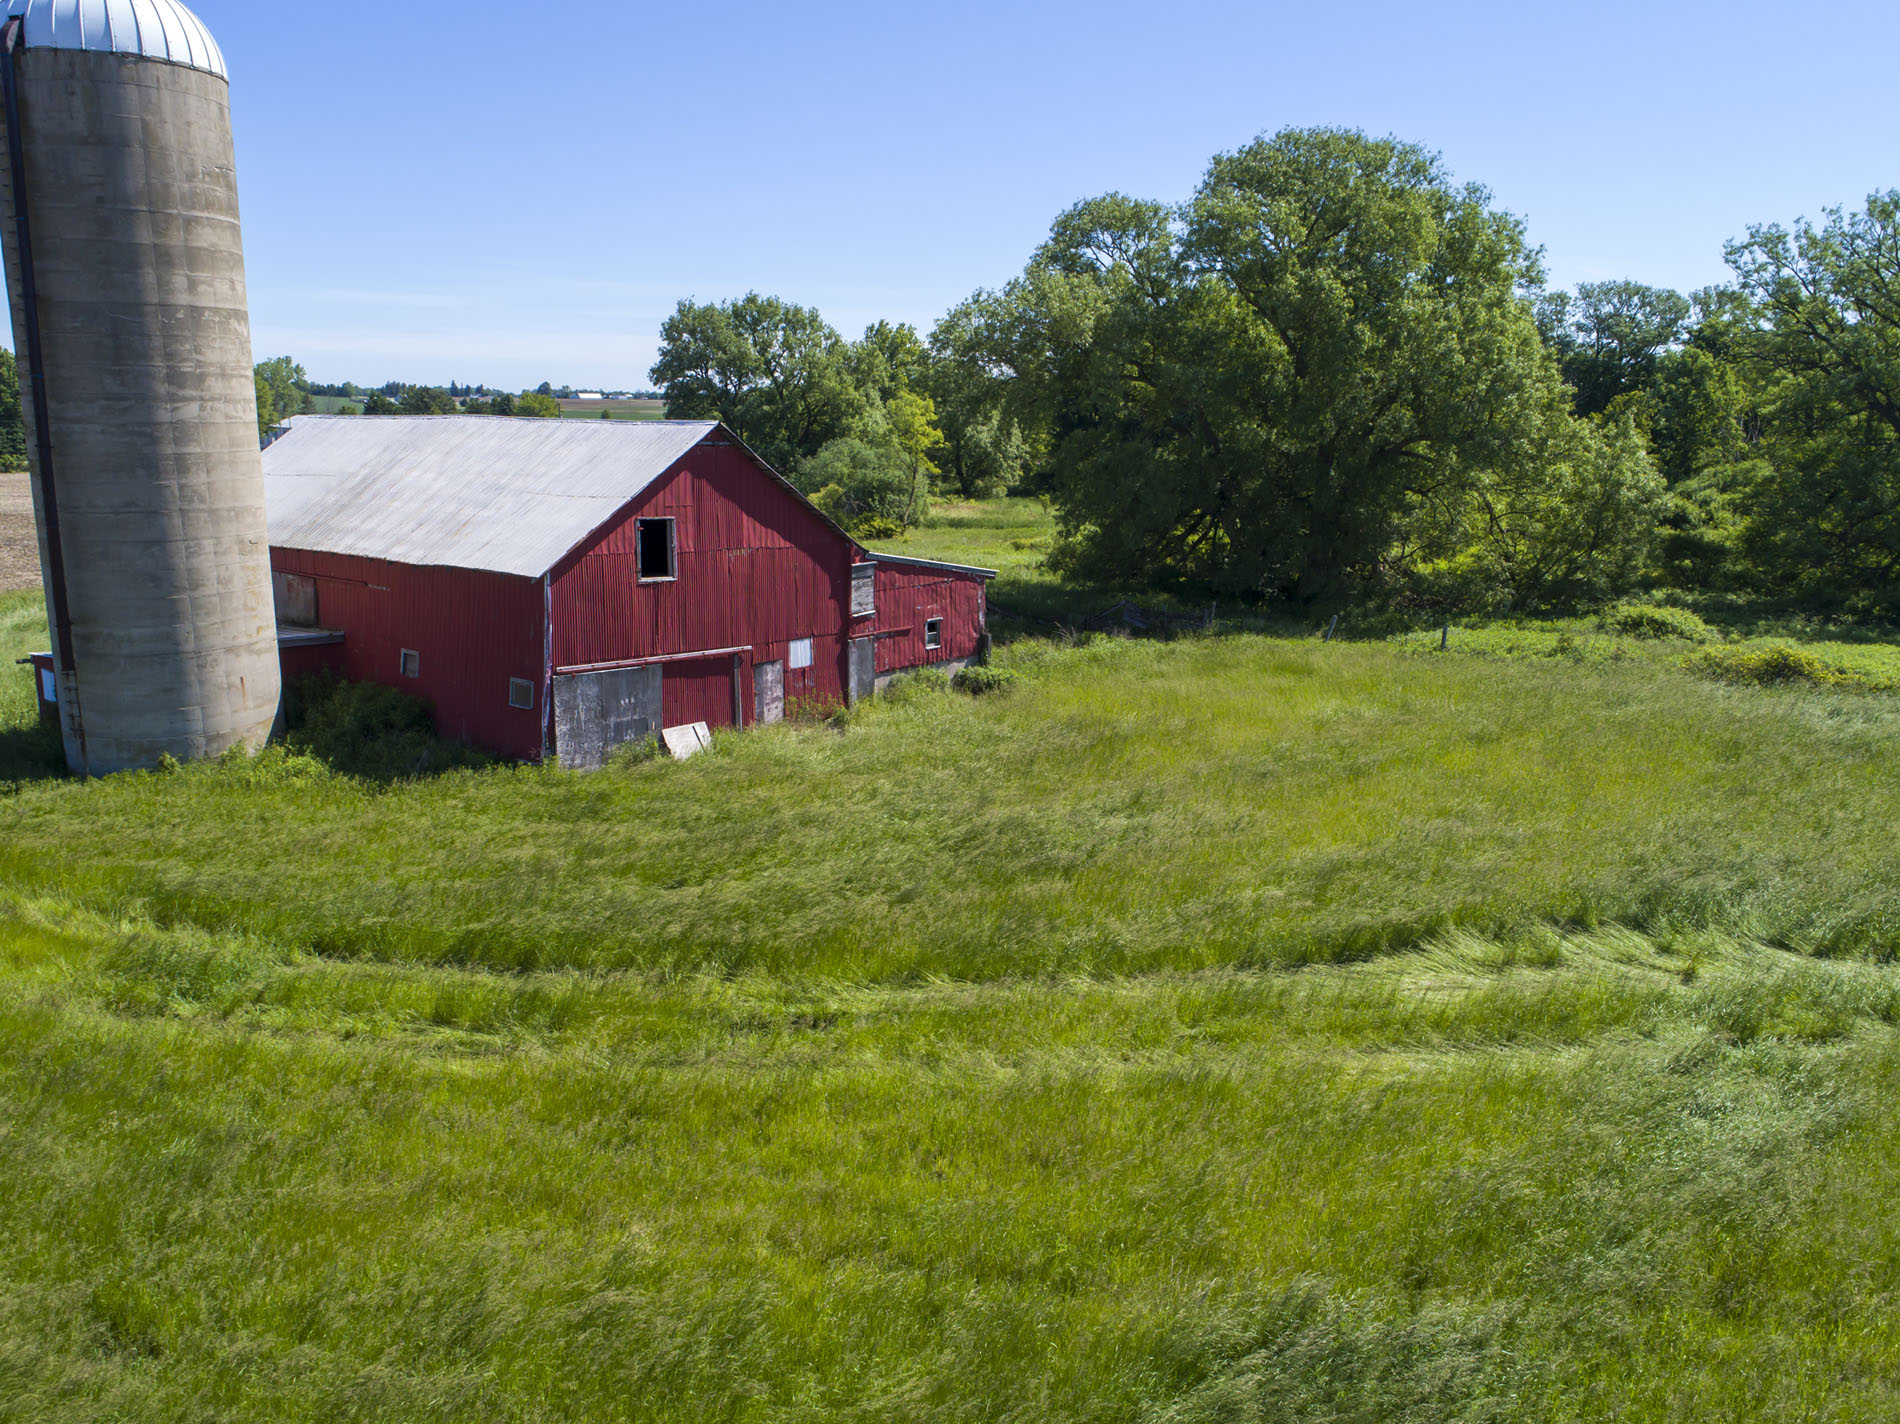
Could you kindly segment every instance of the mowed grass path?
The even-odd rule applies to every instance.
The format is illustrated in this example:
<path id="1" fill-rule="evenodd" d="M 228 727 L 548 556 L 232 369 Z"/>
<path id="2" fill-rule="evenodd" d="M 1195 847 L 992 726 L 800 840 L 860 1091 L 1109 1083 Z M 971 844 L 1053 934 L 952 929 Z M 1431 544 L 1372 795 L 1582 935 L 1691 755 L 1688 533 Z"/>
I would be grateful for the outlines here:
<path id="1" fill-rule="evenodd" d="M 580 775 L 504 768 L 379 789 L 282 755 L 87 784 L 27 780 L 0 796 L 0 1419 L 807 1420 L 1885 1420 L 1899 1412 L 1900 973 L 1890 959 L 1900 712 L 1885 695 L 1727 690 L 1652 663 L 1491 662 L 1365 646 L 1242 638 L 1010 649 L 1018 686 L 983 700 L 915 688 L 849 721 L 724 738 L 709 757 Z M 0 662 L 0 711 L 17 722 L 31 707 Z M 32 616 L 0 606 L 0 626 L 29 641 Z"/>

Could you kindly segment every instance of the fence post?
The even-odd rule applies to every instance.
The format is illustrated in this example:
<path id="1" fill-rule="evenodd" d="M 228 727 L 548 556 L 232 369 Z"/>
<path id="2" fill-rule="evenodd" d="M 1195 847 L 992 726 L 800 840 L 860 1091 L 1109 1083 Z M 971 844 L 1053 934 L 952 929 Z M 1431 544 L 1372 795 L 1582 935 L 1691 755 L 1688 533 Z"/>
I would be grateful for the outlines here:
<path id="1" fill-rule="evenodd" d="M 1340 618 L 1340 614 L 1335 614 L 1332 619 L 1326 632 L 1323 637 L 1323 642 L 1330 642 L 1333 638 L 1337 628 Z"/>
<path id="2" fill-rule="evenodd" d="M 1447 650 L 1450 626 L 1449 620 L 1444 625 L 1441 631 L 1441 636 L 1440 651 Z"/>

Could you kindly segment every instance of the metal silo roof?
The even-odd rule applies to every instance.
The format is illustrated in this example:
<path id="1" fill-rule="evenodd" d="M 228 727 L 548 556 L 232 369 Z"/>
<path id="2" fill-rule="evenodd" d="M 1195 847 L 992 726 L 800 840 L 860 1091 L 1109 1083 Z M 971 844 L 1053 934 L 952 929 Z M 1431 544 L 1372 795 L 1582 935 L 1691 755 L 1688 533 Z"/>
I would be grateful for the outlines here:
<path id="1" fill-rule="evenodd" d="M 5 0 L 4 17 L 25 17 L 24 40 L 27 47 L 116 52 L 174 63 L 229 78 L 222 53 L 204 24 L 178 0 Z"/>
<path id="2" fill-rule="evenodd" d="M 714 422 L 611 422 L 476 416 L 302 416 L 263 452 L 270 541 L 276 547 L 539 577 L 616 514 L 719 426 Z"/>

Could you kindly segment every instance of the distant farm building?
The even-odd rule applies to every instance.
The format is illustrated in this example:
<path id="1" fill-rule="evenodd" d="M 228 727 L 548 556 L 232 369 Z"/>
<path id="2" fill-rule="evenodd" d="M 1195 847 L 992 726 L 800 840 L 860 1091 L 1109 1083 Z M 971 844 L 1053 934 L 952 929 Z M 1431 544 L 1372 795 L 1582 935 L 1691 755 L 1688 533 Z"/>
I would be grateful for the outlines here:
<path id="1" fill-rule="evenodd" d="M 868 553 L 716 422 L 559 422 L 487 417 L 304 417 L 264 453 L 272 562 L 287 677 L 324 667 L 427 697 L 442 733 L 521 760 L 558 754 L 565 765 L 597 766 L 614 745 L 692 723 L 729 726 L 781 720 L 788 701 L 854 702 L 901 669 L 967 664 L 985 645 L 988 570 Z"/>

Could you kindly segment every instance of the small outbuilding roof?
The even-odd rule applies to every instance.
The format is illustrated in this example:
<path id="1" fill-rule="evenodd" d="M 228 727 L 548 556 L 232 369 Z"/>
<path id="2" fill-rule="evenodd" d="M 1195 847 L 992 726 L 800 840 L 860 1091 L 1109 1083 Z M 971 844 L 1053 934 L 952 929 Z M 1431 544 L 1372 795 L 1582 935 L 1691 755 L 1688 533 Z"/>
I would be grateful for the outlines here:
<path id="1" fill-rule="evenodd" d="M 178 0 L 4 0 L 4 18 L 24 17 L 24 42 L 28 49 L 41 48 L 112 52 L 166 61 L 228 78 L 224 57 L 205 25 Z"/>
<path id="2" fill-rule="evenodd" d="M 270 541 L 275 546 L 417 564 L 477 569 L 533 577 L 544 574 L 717 428 L 716 421 L 591 421 L 475 416 L 300 416 L 263 454 Z"/>

